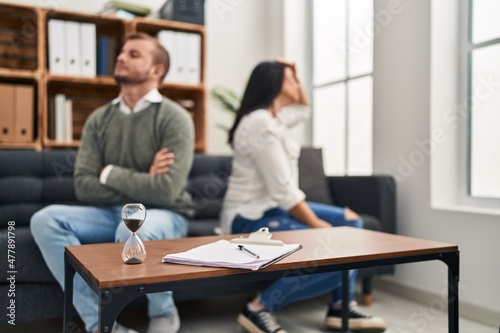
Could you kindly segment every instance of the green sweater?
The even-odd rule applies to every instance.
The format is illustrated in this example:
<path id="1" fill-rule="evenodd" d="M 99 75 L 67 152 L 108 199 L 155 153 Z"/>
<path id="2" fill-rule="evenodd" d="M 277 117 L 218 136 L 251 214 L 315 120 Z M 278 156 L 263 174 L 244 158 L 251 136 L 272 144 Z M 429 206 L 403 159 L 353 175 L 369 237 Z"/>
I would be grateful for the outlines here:
<path id="1" fill-rule="evenodd" d="M 92 205 L 121 205 L 131 202 L 140 202 L 147 206 L 165 208 L 189 216 L 193 213 L 191 197 L 186 190 L 188 175 L 193 161 L 194 139 L 193 121 L 187 111 L 169 99 L 164 98 L 163 103 L 153 103 L 147 108 L 137 113 L 125 114 L 119 110 L 119 104 L 108 103 L 91 114 L 84 127 L 75 167 L 75 186 L 78 200 Z M 175 154 L 175 163 L 165 175 L 149 175 L 149 169 L 157 152 L 165 147 Z M 105 185 L 99 182 L 100 168 L 109 164 L 114 165 Z"/>

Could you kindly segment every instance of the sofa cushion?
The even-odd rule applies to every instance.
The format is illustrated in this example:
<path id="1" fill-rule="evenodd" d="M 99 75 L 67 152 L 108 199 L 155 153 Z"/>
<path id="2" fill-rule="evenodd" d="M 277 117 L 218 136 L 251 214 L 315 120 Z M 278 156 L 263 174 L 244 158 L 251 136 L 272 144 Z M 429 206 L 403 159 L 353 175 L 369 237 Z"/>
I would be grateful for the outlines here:
<path id="1" fill-rule="evenodd" d="M 366 229 L 376 231 L 381 231 L 381 224 L 379 219 L 371 215 L 364 214 L 360 214 L 361 219 L 362 217 L 363 223 L 363 228 Z"/>
<path id="2" fill-rule="evenodd" d="M 62 317 L 63 313 L 64 295 L 60 286 L 55 281 L 52 283 L 16 283 L 15 302 L 16 310 L 16 324 L 36 320 L 41 320 Z M 24 329 L 21 326 L 17 329 L 11 325 L 7 325 L 7 321 L 11 318 L 3 314 L 0 320 L 0 324 L 5 325 L 0 327 L 0 331 L 5 332 L 29 332 L 32 330 Z M 9 305 L 10 298 L 2 296 L 8 294 L 9 286 L 6 284 L 0 284 L 0 307 L 5 310 Z M 41 325 L 37 327 L 36 332 L 49 332 L 44 324 L 40 323 Z M 81 330 L 75 330 L 71 332 L 81 332 Z"/>
<path id="3" fill-rule="evenodd" d="M 27 227 L 18 227 L 16 224 L 15 235 L 16 248 L 15 253 L 16 283 L 35 282 L 47 282 L 51 283 L 55 282 L 53 276 L 47 267 L 38 247 L 35 242 L 29 228 Z M 0 229 L 0 248 L 7 249 L 7 229 Z M 5 255 L 0 256 L 0 267 L 9 267 L 7 262 L 8 258 L 6 254 Z M 6 281 L 7 275 L 7 270 L 2 270 L 0 273 L 0 281 Z"/>

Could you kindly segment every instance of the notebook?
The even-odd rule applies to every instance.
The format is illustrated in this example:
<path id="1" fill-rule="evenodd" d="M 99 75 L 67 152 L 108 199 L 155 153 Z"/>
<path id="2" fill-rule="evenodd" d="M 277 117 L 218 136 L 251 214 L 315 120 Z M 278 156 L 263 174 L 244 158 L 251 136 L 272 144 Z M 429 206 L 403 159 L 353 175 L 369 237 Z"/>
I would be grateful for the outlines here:
<path id="1" fill-rule="evenodd" d="M 284 244 L 280 246 L 252 244 L 240 244 L 226 240 L 220 240 L 215 242 L 200 246 L 184 252 L 165 255 L 162 260 L 165 263 L 171 263 L 204 266 L 236 268 L 255 270 L 264 268 L 280 260 L 301 248 L 301 244 Z"/>

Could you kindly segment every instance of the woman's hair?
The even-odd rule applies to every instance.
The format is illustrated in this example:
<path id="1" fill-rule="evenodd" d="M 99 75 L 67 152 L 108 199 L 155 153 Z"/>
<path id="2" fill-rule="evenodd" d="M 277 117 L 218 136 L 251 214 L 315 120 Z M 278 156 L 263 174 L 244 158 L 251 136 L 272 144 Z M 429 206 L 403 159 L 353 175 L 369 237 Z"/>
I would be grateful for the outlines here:
<path id="1" fill-rule="evenodd" d="M 260 62 L 253 70 L 246 87 L 242 100 L 232 127 L 229 132 L 228 143 L 232 146 L 234 134 L 239 124 L 244 116 L 256 110 L 261 109 L 268 108 L 281 91 L 283 81 L 285 65 L 281 63 L 270 61 Z"/>
<path id="2" fill-rule="evenodd" d="M 168 51 L 164 47 L 157 39 L 146 33 L 142 32 L 136 32 L 130 34 L 125 37 L 125 41 L 132 40 L 146 40 L 151 42 L 155 46 L 155 50 L 153 56 L 153 62 L 156 66 L 157 64 L 163 65 L 164 69 L 164 73 L 162 73 L 162 77 L 159 78 L 159 83 L 162 83 L 169 70 L 170 64 L 170 59 Z"/>

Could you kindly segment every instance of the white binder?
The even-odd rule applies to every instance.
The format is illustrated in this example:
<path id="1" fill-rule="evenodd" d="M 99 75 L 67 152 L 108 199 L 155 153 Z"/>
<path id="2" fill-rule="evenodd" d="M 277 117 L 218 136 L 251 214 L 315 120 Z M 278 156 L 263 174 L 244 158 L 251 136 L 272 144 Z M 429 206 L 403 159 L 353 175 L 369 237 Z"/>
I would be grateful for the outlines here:
<path id="1" fill-rule="evenodd" d="M 187 79 L 188 77 L 187 83 L 196 85 L 200 83 L 201 54 L 201 37 L 199 34 L 191 33 L 187 35 L 188 37 L 188 45 L 189 43 L 188 52 L 188 56 L 189 62 L 188 60 Z"/>
<path id="2" fill-rule="evenodd" d="M 183 84 L 188 83 L 189 77 L 188 78 L 189 55 L 189 33 L 177 31 L 175 35 L 176 37 L 176 71 L 176 75 L 177 82 Z"/>
<path id="3" fill-rule="evenodd" d="M 66 75 L 66 46 L 65 21 L 53 19 L 48 20 L 48 45 L 49 69 L 51 74 L 62 75 Z"/>
<path id="4" fill-rule="evenodd" d="M 177 65 L 177 60 L 176 43 L 176 35 L 175 37 L 176 32 L 172 30 L 161 30 L 158 34 L 158 39 L 159 41 L 169 54 L 170 60 L 170 67 L 166 77 L 165 76 L 164 82 L 169 82 L 173 83 L 178 81 L 176 76 L 177 70 L 176 71 Z"/>
<path id="5" fill-rule="evenodd" d="M 66 21 L 66 75 L 80 76 L 82 72 L 82 64 L 81 60 L 82 56 L 81 47 L 81 24 L 78 22 L 70 21 Z"/>
<path id="6" fill-rule="evenodd" d="M 96 77 L 96 25 L 92 23 L 81 23 L 81 53 L 82 57 L 81 66 L 81 75 L 89 77 Z"/>

